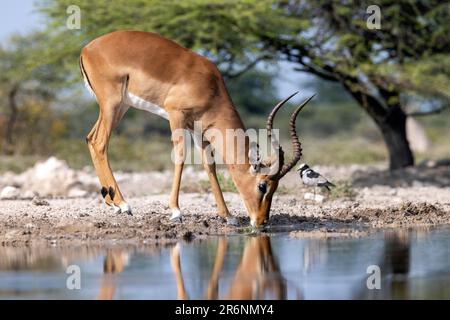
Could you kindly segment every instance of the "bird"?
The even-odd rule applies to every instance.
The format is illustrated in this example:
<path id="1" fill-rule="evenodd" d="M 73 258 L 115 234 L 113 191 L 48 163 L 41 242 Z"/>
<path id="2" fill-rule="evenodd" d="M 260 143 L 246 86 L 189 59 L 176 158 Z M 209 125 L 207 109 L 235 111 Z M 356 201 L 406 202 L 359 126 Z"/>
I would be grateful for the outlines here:
<path id="1" fill-rule="evenodd" d="M 329 181 L 324 177 L 320 174 L 311 169 L 307 164 L 301 164 L 298 168 L 297 170 L 304 185 L 312 187 L 314 187 L 314 198 L 316 194 L 316 187 L 325 188 L 329 191 L 331 190 L 330 188 L 335 186 L 334 184 Z"/>

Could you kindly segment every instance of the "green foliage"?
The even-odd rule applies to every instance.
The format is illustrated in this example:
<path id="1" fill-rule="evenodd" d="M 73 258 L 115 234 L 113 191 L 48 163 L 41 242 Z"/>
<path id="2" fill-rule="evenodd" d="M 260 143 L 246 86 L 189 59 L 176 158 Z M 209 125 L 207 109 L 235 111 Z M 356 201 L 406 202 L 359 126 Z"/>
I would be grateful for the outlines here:
<path id="1" fill-rule="evenodd" d="M 41 145 L 40 137 L 52 138 L 53 128 L 57 131 L 62 129 L 60 121 L 58 126 L 57 119 L 52 118 L 53 112 L 49 108 L 49 104 L 56 98 L 58 89 L 65 85 L 66 74 L 55 65 L 46 64 L 42 59 L 46 46 L 45 42 L 47 38 L 44 33 L 39 32 L 23 36 L 13 36 L 4 47 L 0 47 L 0 117 L 3 112 L 5 120 L 0 132 L 0 148 L 2 152 L 8 153 L 17 152 L 12 145 L 14 141 L 13 133 L 21 136 L 20 145 L 26 144 L 24 138 L 33 145 Z M 36 131 L 42 134 L 34 138 Z"/>
<path id="2" fill-rule="evenodd" d="M 237 193 L 238 192 L 235 185 L 233 181 L 229 175 L 219 170 L 217 172 L 217 178 L 222 191 L 225 192 Z M 203 192 L 210 191 L 210 184 L 209 180 L 205 179 L 198 182 L 200 190 L 205 191 Z"/>
<path id="3" fill-rule="evenodd" d="M 235 185 L 233 181 L 230 176 L 220 171 L 218 171 L 217 174 L 217 178 L 222 191 L 224 192 L 228 192 L 237 193 L 237 190 Z"/>
<path id="4" fill-rule="evenodd" d="M 10 171 L 17 173 L 23 172 L 24 171 L 35 164 L 37 161 L 42 160 L 40 157 L 35 155 L 31 156 L 17 155 L 12 156 L 0 156 L 0 174 L 5 172 Z"/>
<path id="5" fill-rule="evenodd" d="M 259 70 L 253 70 L 243 74 L 240 78 L 235 78 L 227 80 L 227 87 L 234 103 L 244 117 L 248 114 L 257 115 L 266 115 L 270 109 L 277 101 L 276 89 L 273 82 L 274 76 L 273 74 Z"/>
<path id="6" fill-rule="evenodd" d="M 331 189 L 331 192 L 330 197 L 333 199 L 340 199 L 344 198 L 349 199 L 353 199 L 357 196 L 357 192 L 353 189 L 352 183 L 349 181 L 339 181 L 335 183 L 335 187 Z"/>
<path id="7" fill-rule="evenodd" d="M 130 29 L 157 32 L 195 50 L 201 50 L 203 54 L 214 58 L 218 62 L 226 64 L 235 58 L 244 59 L 247 54 L 252 52 L 257 53 L 258 37 L 249 36 L 246 30 L 266 29 L 271 35 L 275 35 L 268 27 L 277 21 L 263 20 L 271 17 L 278 18 L 271 14 L 270 1 L 236 0 L 227 1 L 221 0 L 200 0 L 178 1 L 154 0 L 118 0 L 114 1 L 102 0 L 78 0 L 77 5 L 82 9 L 82 29 L 78 31 L 67 30 L 65 26 L 67 17 L 66 8 L 74 2 L 70 0 L 42 0 L 37 2 L 39 10 L 48 18 L 48 27 L 56 38 L 67 42 L 66 48 L 72 51 L 79 49 L 88 41 L 100 35 L 119 29 Z M 254 42 L 252 47 L 248 46 L 249 41 Z"/>
<path id="8" fill-rule="evenodd" d="M 380 136 L 348 100 L 348 92 L 361 92 L 372 95 L 367 84 L 371 83 L 388 107 L 402 102 L 402 95 L 417 95 L 429 100 L 440 100 L 442 106 L 449 102 L 450 69 L 449 4 L 439 1 L 343 1 L 203 0 L 168 1 L 164 0 L 76 0 L 37 0 L 37 10 L 46 18 L 47 28 L 40 32 L 15 37 L 0 49 L 0 124 L 4 124 L 2 117 L 9 117 L 8 94 L 16 84 L 20 89 L 16 97 L 20 114 L 15 131 L 16 139 L 15 152 L 28 155 L 36 153 L 44 156 L 53 152 L 80 165 L 90 163 L 89 156 L 84 144 L 84 137 L 97 118 L 98 108 L 92 99 L 87 101 L 79 92 L 67 92 L 73 83 L 81 84 L 78 66 L 79 52 L 84 45 L 100 35 L 119 29 L 133 29 L 156 32 L 195 50 L 216 62 L 224 74 L 233 99 L 248 127 L 260 127 L 265 123 L 262 116 L 275 101 L 275 90 L 272 84 L 273 74 L 252 70 L 238 78 L 229 77 L 261 61 L 272 63 L 280 60 L 293 61 L 298 69 L 334 82 L 307 85 L 319 93 L 315 109 L 307 108 L 301 115 L 297 125 L 302 139 L 308 131 L 305 143 L 305 156 L 317 163 L 355 162 L 374 162 L 386 159 L 386 152 L 382 149 Z M 168 134 L 168 124 L 140 111 L 130 110 L 118 129 L 119 137 L 111 143 L 112 162 L 119 168 L 134 157 L 144 164 L 150 160 L 137 152 L 150 149 L 145 142 L 152 136 Z M 448 122 L 439 117 L 436 121 L 424 121 L 431 126 L 428 130 L 434 142 L 444 144 Z M 372 4 L 380 5 L 382 17 L 380 30 L 369 30 L 366 25 L 366 7 Z M 82 13 L 82 30 L 66 29 L 67 7 L 73 4 L 80 6 Z M 287 123 L 288 109 L 281 111 L 276 123 Z M 163 156 L 153 167 L 167 167 Z M 432 156 L 445 155 L 448 149 L 442 148 Z M 149 151 L 163 153 L 163 148 Z"/>
<path id="9" fill-rule="evenodd" d="M 425 79 L 438 73 L 448 82 L 448 63 L 438 70 L 436 62 L 448 60 L 450 43 L 449 36 L 449 6 L 446 2 L 431 0 L 426 2 L 405 0 L 393 2 L 389 0 L 369 1 L 327 1 L 219 0 L 190 0 L 178 1 L 156 0 L 118 0 L 114 1 L 100 0 L 80 0 L 76 2 L 82 11 L 82 29 L 73 31 L 65 28 L 67 16 L 66 8 L 74 2 L 70 0 L 39 0 L 38 8 L 48 19 L 48 32 L 56 41 L 64 39 L 64 45 L 52 47 L 52 53 L 59 51 L 76 55 L 84 44 L 97 36 L 119 29 L 133 29 L 156 32 L 210 57 L 226 72 L 259 60 L 282 59 L 297 62 L 303 70 L 333 80 L 345 81 L 363 91 L 367 91 L 367 86 L 354 79 L 362 72 L 375 85 L 388 91 L 410 90 L 447 95 L 436 80 L 436 85 L 423 86 Z M 366 27 L 366 7 L 375 4 L 380 5 L 382 17 L 380 30 L 371 30 Z"/>

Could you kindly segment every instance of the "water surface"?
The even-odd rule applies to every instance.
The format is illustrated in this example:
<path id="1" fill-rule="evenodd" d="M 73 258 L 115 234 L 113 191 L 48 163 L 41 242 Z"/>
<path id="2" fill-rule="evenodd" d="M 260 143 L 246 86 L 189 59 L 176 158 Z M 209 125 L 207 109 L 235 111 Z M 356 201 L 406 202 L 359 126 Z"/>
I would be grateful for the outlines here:
<path id="1" fill-rule="evenodd" d="M 294 239 L 285 234 L 250 236 L 213 237 L 202 242 L 183 243 L 170 247 L 143 247 L 123 246 L 60 248 L 24 248 L 0 247 L 0 299 L 218 299 L 436 299 L 450 299 L 450 227 L 406 230 L 378 232 L 362 238 Z"/>

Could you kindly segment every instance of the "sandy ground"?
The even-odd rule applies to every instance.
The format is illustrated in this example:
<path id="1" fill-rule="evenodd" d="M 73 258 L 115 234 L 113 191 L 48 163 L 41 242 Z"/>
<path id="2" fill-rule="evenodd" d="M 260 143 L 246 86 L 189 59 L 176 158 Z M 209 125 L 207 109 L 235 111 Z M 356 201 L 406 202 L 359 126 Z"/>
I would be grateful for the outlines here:
<path id="1" fill-rule="evenodd" d="M 31 200 L 40 190 L 26 190 L 26 183 L 20 186 L 20 182 L 28 177 L 10 174 L 0 176 L 0 187 L 13 184 L 19 191 L 19 195 L 10 200 L 0 200 L 0 242 L 3 246 L 44 244 L 55 245 L 90 243 L 134 243 L 166 243 L 203 238 L 209 235 L 244 233 L 254 232 L 248 227 L 249 221 L 238 194 L 226 193 L 225 197 L 231 212 L 239 218 L 239 227 L 227 226 L 221 218 L 217 216 L 213 196 L 208 192 L 202 192 L 198 182 L 205 178 L 203 173 L 190 170 L 184 177 L 180 203 L 184 216 L 183 223 L 169 222 L 168 196 L 166 192 L 170 185 L 170 173 L 118 173 L 119 183 L 134 211 L 134 216 L 116 215 L 104 204 L 101 197 L 95 189 L 95 175 L 87 169 L 80 176 L 89 182 L 85 185 L 79 181 L 74 184 L 78 190 L 77 197 L 61 194 L 61 186 L 53 196 L 50 187 L 46 187 L 47 195 Z M 304 200 L 304 194 L 310 190 L 304 188 L 295 173 L 289 173 L 282 182 L 282 193 L 274 197 L 270 222 L 264 232 L 289 232 L 293 237 L 316 236 L 362 235 L 376 228 L 381 228 L 444 224 L 450 224 L 450 166 L 427 166 L 400 171 L 393 174 L 378 166 L 317 167 L 316 169 L 336 182 L 349 181 L 353 184 L 351 196 L 344 194 L 339 197 L 331 198 L 320 204 Z M 78 172 L 72 172 L 69 177 L 77 176 Z M 66 192 L 75 193 L 68 187 Z M 44 181 L 51 181 L 51 177 Z"/>

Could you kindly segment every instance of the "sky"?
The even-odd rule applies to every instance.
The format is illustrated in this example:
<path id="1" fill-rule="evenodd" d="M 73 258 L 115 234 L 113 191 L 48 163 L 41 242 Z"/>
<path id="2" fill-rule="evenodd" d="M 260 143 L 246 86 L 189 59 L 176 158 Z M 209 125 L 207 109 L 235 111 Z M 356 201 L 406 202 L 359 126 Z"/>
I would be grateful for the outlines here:
<path id="1" fill-rule="evenodd" d="M 23 34 L 42 28 L 42 21 L 35 11 L 33 6 L 34 0 L 2 0 L 2 7 L 0 11 L 0 19 L 1 23 L 0 34 L 0 40 L 5 41 L 14 33 L 18 32 Z M 299 90 L 302 92 L 293 101 L 298 101 L 312 93 L 302 89 L 302 84 L 307 77 L 303 74 L 292 71 L 292 66 L 287 63 L 282 63 L 280 69 L 280 73 L 275 83 L 278 90 L 278 95 L 282 98 L 288 96 L 292 93 Z"/>
<path id="2" fill-rule="evenodd" d="M 1 23 L 0 34 L 0 39 L 3 41 L 7 39 L 12 33 L 16 32 L 25 33 L 39 27 L 39 19 L 37 15 L 33 12 L 33 4 L 34 0 L 2 0 L 2 6 L 0 12 L 0 19 Z"/>

